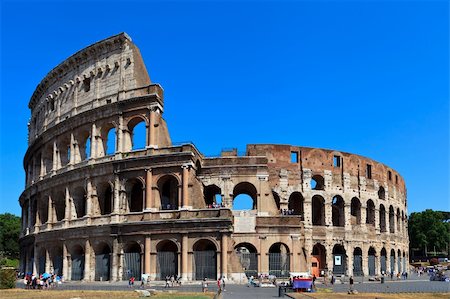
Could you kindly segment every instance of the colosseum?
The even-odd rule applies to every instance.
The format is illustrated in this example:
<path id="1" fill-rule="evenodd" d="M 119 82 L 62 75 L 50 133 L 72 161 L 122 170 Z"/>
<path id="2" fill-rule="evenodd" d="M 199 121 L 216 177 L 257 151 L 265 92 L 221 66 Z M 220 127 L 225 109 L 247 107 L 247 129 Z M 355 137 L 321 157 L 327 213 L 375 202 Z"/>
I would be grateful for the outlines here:
<path id="1" fill-rule="evenodd" d="M 388 166 L 365 157 L 340 151 L 290 145 L 248 144 L 244 155 L 234 149 L 223 150 L 218 157 L 206 157 L 191 143 L 173 144 L 164 117 L 163 88 L 151 82 L 139 50 L 125 32 L 98 42 L 76 53 L 51 70 L 38 85 L 29 102 L 30 113 L 28 147 L 24 160 L 26 186 L 19 200 L 22 209 L 21 256 L 21 271 L 35 273 L 52 272 L 63 276 L 65 280 L 106 281 L 125 280 L 132 276 L 139 279 L 143 273 L 153 280 L 160 280 L 169 275 L 180 275 L 182 280 L 216 279 L 222 275 L 229 281 L 244 281 L 246 276 L 264 274 L 286 277 L 293 273 L 375 276 L 392 271 L 396 273 L 406 269 L 408 258 L 407 207 L 405 182 L 400 174 Z"/>

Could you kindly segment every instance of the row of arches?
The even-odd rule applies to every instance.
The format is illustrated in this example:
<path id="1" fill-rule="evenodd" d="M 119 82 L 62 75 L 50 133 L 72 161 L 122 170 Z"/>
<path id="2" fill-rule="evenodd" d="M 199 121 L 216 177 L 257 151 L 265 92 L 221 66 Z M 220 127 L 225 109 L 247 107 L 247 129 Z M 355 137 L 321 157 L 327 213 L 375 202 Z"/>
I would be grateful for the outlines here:
<path id="1" fill-rule="evenodd" d="M 122 141 L 118 137 L 120 131 L 117 121 L 108 122 L 100 127 L 92 126 L 86 126 L 77 130 L 76 132 L 60 136 L 55 140 L 44 145 L 38 153 L 31 159 L 26 167 L 27 171 L 27 183 L 29 184 L 41 178 L 46 175 L 67 165 L 76 164 L 92 158 L 97 158 L 114 154 L 119 150 L 122 152 L 126 152 L 143 149 L 149 144 L 148 137 L 148 128 L 147 121 L 144 117 L 136 116 L 129 120 L 121 131 Z"/>
<path id="2" fill-rule="evenodd" d="M 373 276 L 380 274 L 401 273 L 408 270 L 407 267 L 407 263 L 408 259 L 405 251 L 391 249 L 388 257 L 388 251 L 383 247 L 378 253 L 372 245 L 364 255 L 361 247 L 354 247 L 352 253 L 347 253 L 345 249 L 340 243 L 333 246 L 331 255 L 327 255 L 327 251 L 325 246 L 319 243 L 316 243 L 313 248 L 311 262 L 312 260 L 311 268 L 312 274 L 318 276 L 331 271 L 333 274 L 338 275 L 348 274 L 350 268 L 354 276 L 362 276 L 366 275 Z M 347 263 L 349 258 L 348 254 L 352 254 L 352 264 Z M 332 259 L 331 263 L 327 262 L 327 257 Z M 328 265 L 332 265 L 332 269 L 328 269 Z M 389 258 L 389 268 L 387 268 L 388 263 L 387 262 Z"/>

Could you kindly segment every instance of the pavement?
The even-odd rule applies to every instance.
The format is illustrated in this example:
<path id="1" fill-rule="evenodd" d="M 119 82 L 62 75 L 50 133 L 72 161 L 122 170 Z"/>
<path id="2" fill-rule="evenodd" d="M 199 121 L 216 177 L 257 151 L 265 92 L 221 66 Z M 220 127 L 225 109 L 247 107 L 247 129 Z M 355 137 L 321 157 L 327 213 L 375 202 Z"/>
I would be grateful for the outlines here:
<path id="1" fill-rule="evenodd" d="M 354 289 L 361 293 L 444 293 L 448 292 L 450 297 L 450 282 L 430 281 L 427 275 L 421 277 L 412 277 L 407 280 L 391 280 L 388 277 L 383 284 L 378 281 L 373 282 L 359 277 L 355 278 Z M 257 287 L 248 287 L 244 284 L 226 284 L 224 298 L 229 299 L 251 299 L 255 298 L 264 299 L 278 298 L 279 291 L 278 287 L 263 288 Z M 68 282 L 58 285 L 58 289 L 71 290 L 130 290 L 127 280 L 119 282 Z M 159 290 L 193 292 L 202 292 L 200 281 L 196 282 L 187 282 L 181 285 L 168 288 L 164 288 L 165 283 L 162 281 L 152 281 L 149 286 L 145 286 L 145 289 L 151 288 Z M 347 292 L 349 288 L 348 279 L 343 281 L 338 278 L 334 285 L 328 284 L 326 287 L 319 278 L 316 284 L 318 288 L 332 288 L 334 292 Z M 209 291 L 217 291 L 217 285 L 215 281 L 209 281 Z M 140 282 L 136 281 L 133 289 L 141 289 Z M 16 287 L 23 288 L 23 284 L 19 281 Z"/>

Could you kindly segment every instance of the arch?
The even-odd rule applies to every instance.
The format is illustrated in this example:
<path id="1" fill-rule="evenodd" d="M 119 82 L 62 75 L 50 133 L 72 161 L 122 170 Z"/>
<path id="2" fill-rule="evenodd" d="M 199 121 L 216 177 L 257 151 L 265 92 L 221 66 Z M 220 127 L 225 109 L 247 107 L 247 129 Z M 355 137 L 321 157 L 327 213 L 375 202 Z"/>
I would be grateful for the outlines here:
<path id="1" fill-rule="evenodd" d="M 84 276 L 85 259 L 85 255 L 83 247 L 77 244 L 72 247 L 72 250 L 70 250 L 71 254 L 71 280 L 83 280 Z"/>
<path id="2" fill-rule="evenodd" d="M 54 246 L 50 252 L 50 255 L 53 267 L 53 271 L 52 272 L 58 276 L 62 276 L 63 274 L 63 250 L 62 245 L 58 244 L 59 245 Z"/>
<path id="3" fill-rule="evenodd" d="M 342 244 L 335 244 L 333 248 L 332 255 L 333 253 L 333 274 L 337 275 L 341 275 L 345 274 L 347 270 L 346 259 L 346 252 Z"/>
<path id="4" fill-rule="evenodd" d="M 304 212 L 304 199 L 301 193 L 299 192 L 293 192 L 290 196 L 289 198 L 288 207 L 289 210 L 292 211 L 292 215 L 299 215 L 303 216 Z"/>
<path id="5" fill-rule="evenodd" d="M 98 281 L 109 281 L 110 277 L 110 266 L 111 250 L 108 244 L 104 243 L 106 242 L 102 242 L 96 246 L 95 251 L 95 280 Z"/>
<path id="6" fill-rule="evenodd" d="M 363 276 L 362 259 L 362 251 L 360 247 L 355 247 L 353 253 L 353 275 L 356 276 Z"/>
<path id="7" fill-rule="evenodd" d="M 64 192 L 60 191 L 59 191 L 55 193 L 55 194 L 52 198 L 53 203 L 55 210 L 56 217 L 56 221 L 60 221 L 64 219 L 65 217 L 65 211 L 66 207 L 65 200 L 65 196 Z"/>
<path id="8" fill-rule="evenodd" d="M 178 248 L 177 244 L 170 240 L 163 240 L 158 243 L 156 247 L 157 253 L 157 278 L 162 280 L 173 275 L 176 278 L 178 274 Z"/>
<path id="9" fill-rule="evenodd" d="M 390 272 L 393 273 L 394 273 L 395 265 L 395 250 L 393 249 L 391 249 L 390 256 Z"/>
<path id="10" fill-rule="evenodd" d="M 389 210 L 389 232 L 391 233 L 395 233 L 395 215 L 394 210 L 392 205 L 390 205 Z"/>
<path id="11" fill-rule="evenodd" d="M 317 278 L 318 277 L 324 273 L 326 273 L 326 247 L 319 243 L 317 243 L 313 246 L 312 255 L 312 274 L 315 274 Z"/>
<path id="12" fill-rule="evenodd" d="M 141 257 L 142 253 L 141 250 L 141 246 L 137 242 L 133 241 L 134 242 L 129 242 L 124 245 L 123 250 L 124 251 L 123 258 L 123 268 L 122 279 L 127 280 L 134 276 L 136 280 L 141 280 L 141 273 L 143 273 L 141 266 Z"/>
<path id="13" fill-rule="evenodd" d="M 127 125 L 128 131 L 129 133 L 130 131 L 130 150 L 137 150 L 145 148 L 148 143 L 147 142 L 147 124 L 145 119 L 139 116 L 136 116 L 129 121 Z"/>
<path id="14" fill-rule="evenodd" d="M 401 217 L 400 210 L 401 209 L 397 208 L 396 218 L 397 232 L 400 232 L 402 228 L 401 225 Z"/>
<path id="15" fill-rule="evenodd" d="M 380 256 L 380 268 L 381 274 L 386 274 L 387 272 L 386 261 L 387 263 L 387 252 L 385 248 L 384 247 L 381 249 Z"/>
<path id="16" fill-rule="evenodd" d="M 357 197 L 353 197 L 351 201 L 351 221 L 352 225 L 354 224 L 358 225 L 361 224 L 361 205 L 360 201 Z"/>
<path id="17" fill-rule="evenodd" d="M 253 210 L 257 209 L 257 191 L 256 187 L 252 184 L 248 182 L 241 182 L 234 187 L 233 192 L 233 210 Z"/>
<path id="18" fill-rule="evenodd" d="M 277 209 L 280 210 L 280 198 L 278 193 L 274 191 L 272 191 L 272 193 Z"/>
<path id="19" fill-rule="evenodd" d="M 84 145 L 83 155 L 81 156 L 85 157 L 81 160 L 86 160 L 91 158 L 92 157 L 91 148 L 91 143 L 92 141 L 91 136 L 88 136 L 84 141 L 83 143 Z"/>
<path id="20" fill-rule="evenodd" d="M 311 179 L 311 189 L 314 190 L 324 190 L 325 188 L 325 184 L 323 176 L 319 175 L 313 175 Z"/>
<path id="21" fill-rule="evenodd" d="M 217 248 L 215 244 L 211 240 L 205 239 L 199 239 L 193 246 L 194 259 L 193 264 L 193 271 L 195 274 L 195 280 L 201 280 L 205 278 L 215 280 L 217 277 Z"/>
<path id="22" fill-rule="evenodd" d="M 107 183 L 103 183 L 99 185 L 98 189 L 99 191 L 97 195 L 98 195 L 98 205 L 100 210 L 100 214 L 102 215 L 106 215 L 111 214 L 112 210 L 113 200 L 114 193 L 112 184 L 108 182 Z"/>
<path id="23" fill-rule="evenodd" d="M 288 246 L 285 243 L 278 242 L 271 245 L 269 249 L 269 275 L 274 275 L 277 277 L 289 277 L 290 269 L 290 255 Z"/>
<path id="24" fill-rule="evenodd" d="M 376 256 L 376 252 L 375 248 L 371 246 L 368 251 L 368 258 L 369 276 L 373 276 L 376 274 L 375 263 Z"/>
<path id="25" fill-rule="evenodd" d="M 407 261 L 406 258 L 406 254 L 404 250 L 403 253 L 402 260 L 403 264 L 402 262 L 403 266 L 403 271 L 407 272 L 408 270 L 406 265 Z"/>
<path id="26" fill-rule="evenodd" d="M 103 140 L 103 145 L 105 149 L 105 155 L 114 155 L 117 149 L 116 132 L 116 128 L 111 124 L 104 133 L 106 137 L 104 141 Z"/>
<path id="27" fill-rule="evenodd" d="M 256 277 L 258 276 L 258 265 L 257 250 L 255 246 L 249 243 L 243 242 L 245 243 L 240 243 L 235 246 L 234 250 L 247 277 L 253 276 Z"/>
<path id="28" fill-rule="evenodd" d="M 51 145 L 51 143 L 47 144 L 42 151 L 43 169 L 43 175 L 50 173 L 53 167 L 53 148 Z"/>
<path id="29" fill-rule="evenodd" d="M 378 192 L 378 198 L 384 200 L 385 198 L 385 191 L 384 187 L 380 186 Z"/>
<path id="30" fill-rule="evenodd" d="M 45 272 L 46 260 L 46 252 L 45 248 L 39 248 L 37 251 L 36 255 L 37 261 L 37 269 L 38 273 L 36 274 L 42 274 Z"/>
<path id="31" fill-rule="evenodd" d="M 221 189 L 216 185 L 209 185 L 204 188 L 204 192 L 203 192 L 205 204 L 207 207 L 211 207 L 215 205 L 220 205 L 222 204 L 222 200 Z"/>
<path id="32" fill-rule="evenodd" d="M 386 232 L 386 213 L 385 208 L 383 204 L 380 205 L 379 214 L 380 228 L 380 232 Z"/>
<path id="33" fill-rule="evenodd" d="M 86 215 L 86 192 L 84 188 L 80 186 L 77 186 L 72 193 L 72 197 L 75 208 L 75 211 L 76 215 L 73 215 L 73 218 L 80 218 Z"/>
<path id="34" fill-rule="evenodd" d="M 345 224 L 344 203 L 344 201 L 342 197 L 338 195 L 337 195 L 333 197 L 332 202 L 332 220 L 333 226 L 343 227 Z"/>
<path id="35" fill-rule="evenodd" d="M 161 210 L 177 210 L 179 202 L 179 183 L 176 177 L 169 175 L 165 175 L 159 179 L 157 183 L 160 195 L 160 204 Z"/>
<path id="36" fill-rule="evenodd" d="M 58 143 L 57 149 L 59 157 L 60 166 L 64 166 L 70 163 L 70 138 L 66 137 L 64 138 L 62 138 Z"/>
<path id="37" fill-rule="evenodd" d="M 126 186 L 127 193 L 128 197 L 128 204 L 129 212 L 141 212 L 143 211 L 144 203 L 143 204 L 144 196 L 144 185 L 140 179 L 138 178 L 132 178 L 127 181 Z"/>
<path id="38" fill-rule="evenodd" d="M 398 273 L 402 273 L 403 272 L 402 269 L 402 255 L 400 249 L 398 249 L 397 254 L 397 267 Z"/>
<path id="39" fill-rule="evenodd" d="M 312 224 L 315 225 L 324 226 L 325 224 L 325 209 L 324 202 L 325 202 L 323 197 L 319 195 L 314 195 L 312 199 Z"/>
<path id="40" fill-rule="evenodd" d="M 38 206 L 39 212 L 39 219 L 41 224 L 47 223 L 48 221 L 48 198 L 47 196 L 43 196 L 39 202 Z"/>
<path id="41" fill-rule="evenodd" d="M 366 224 L 369 224 L 375 226 L 375 207 L 374 203 L 370 198 L 367 202 L 366 207 Z"/>

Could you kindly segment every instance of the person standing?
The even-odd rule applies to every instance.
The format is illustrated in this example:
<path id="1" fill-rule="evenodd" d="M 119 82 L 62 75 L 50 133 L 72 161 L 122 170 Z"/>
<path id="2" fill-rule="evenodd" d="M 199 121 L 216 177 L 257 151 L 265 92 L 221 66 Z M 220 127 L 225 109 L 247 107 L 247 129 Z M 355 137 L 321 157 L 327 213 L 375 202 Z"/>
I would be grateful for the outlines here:
<path id="1" fill-rule="evenodd" d="M 207 278 L 205 277 L 202 282 L 202 292 L 205 293 L 208 291 L 208 287 Z"/>
<path id="2" fill-rule="evenodd" d="M 354 281 L 353 276 L 350 276 L 349 283 L 350 284 L 349 289 L 349 293 L 348 291 L 349 295 L 351 293 L 353 293 L 353 287 Z"/>

